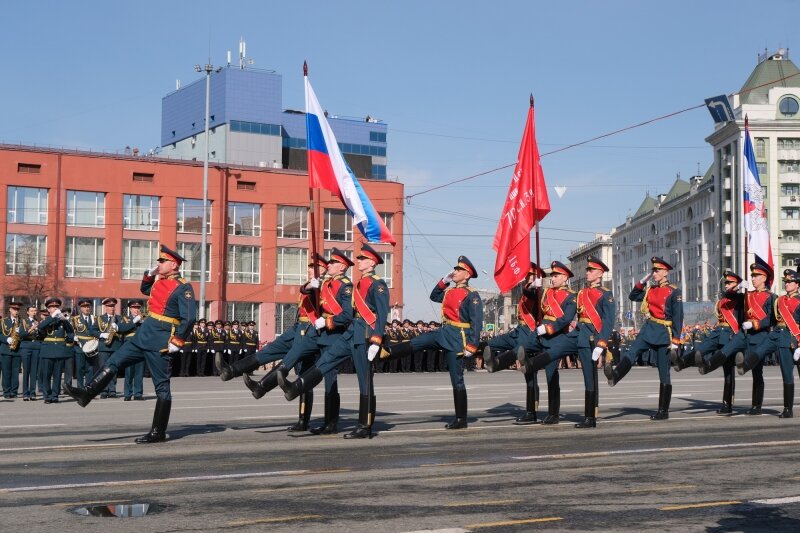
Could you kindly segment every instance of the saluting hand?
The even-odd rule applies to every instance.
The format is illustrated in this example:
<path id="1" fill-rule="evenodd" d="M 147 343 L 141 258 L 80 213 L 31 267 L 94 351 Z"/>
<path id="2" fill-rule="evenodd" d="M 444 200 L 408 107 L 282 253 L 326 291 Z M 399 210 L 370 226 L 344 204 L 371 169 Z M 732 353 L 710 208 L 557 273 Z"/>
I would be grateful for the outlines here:
<path id="1" fill-rule="evenodd" d="M 650 272 L 648 274 L 643 277 L 640 281 L 641 284 L 644 285 L 652 278 L 653 274 L 654 273 Z"/>
<path id="2" fill-rule="evenodd" d="M 454 272 L 450 271 L 442 278 L 442 282 L 445 284 L 449 284 L 453 279 L 453 273 Z"/>

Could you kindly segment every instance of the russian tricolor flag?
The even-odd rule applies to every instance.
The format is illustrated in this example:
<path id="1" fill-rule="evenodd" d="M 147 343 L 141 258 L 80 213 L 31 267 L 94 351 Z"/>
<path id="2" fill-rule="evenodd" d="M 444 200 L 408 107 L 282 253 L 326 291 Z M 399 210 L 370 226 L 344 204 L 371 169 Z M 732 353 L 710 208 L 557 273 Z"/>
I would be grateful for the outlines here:
<path id="1" fill-rule="evenodd" d="M 754 152 L 749 130 L 749 122 L 746 115 L 743 149 L 742 179 L 743 195 L 744 226 L 748 239 L 749 251 L 760 257 L 768 264 L 770 268 L 774 268 L 769 233 L 769 223 L 767 219 L 764 192 L 760 182 L 756 159 Z"/>
<path id="2" fill-rule="evenodd" d="M 335 137 L 306 75 L 305 77 L 306 120 L 309 185 L 312 188 L 322 188 L 330 191 L 339 197 L 352 217 L 354 223 L 368 241 L 396 244 L 394 237 L 385 225 L 343 157 Z"/>

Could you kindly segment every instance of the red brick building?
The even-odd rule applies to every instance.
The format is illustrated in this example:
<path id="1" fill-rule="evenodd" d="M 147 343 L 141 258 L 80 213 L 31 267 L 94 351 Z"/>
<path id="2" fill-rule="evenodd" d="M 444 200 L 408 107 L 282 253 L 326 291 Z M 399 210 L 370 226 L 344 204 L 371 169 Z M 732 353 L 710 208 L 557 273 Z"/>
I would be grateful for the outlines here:
<path id="1" fill-rule="evenodd" d="M 123 301 L 142 297 L 138 289 L 142 273 L 155 262 L 159 242 L 179 251 L 187 260 L 183 268 L 184 277 L 192 281 L 199 299 L 203 166 L 201 162 L 0 145 L 0 205 L 6 205 L 7 213 L 0 221 L 5 268 L 0 271 L 0 290 L 4 304 L 12 297 L 41 305 L 41 298 L 53 293 L 65 299 L 65 307 L 74 307 L 77 298 L 92 298 L 96 303 L 111 295 Z M 309 249 L 309 198 L 306 172 L 282 169 L 212 164 L 208 174 L 210 210 L 208 229 L 209 261 L 206 278 L 206 317 L 257 321 L 263 339 L 269 340 L 293 322 L 300 283 L 304 281 Z M 403 185 L 397 182 L 361 179 L 361 184 L 397 240 L 397 246 L 375 244 L 387 262 L 378 271 L 390 283 L 392 308 L 402 309 L 403 215 L 402 209 Z M 339 200 L 326 191 L 315 191 L 315 218 L 318 250 L 327 252 L 334 246 L 347 251 L 357 251 L 363 239 Z"/>

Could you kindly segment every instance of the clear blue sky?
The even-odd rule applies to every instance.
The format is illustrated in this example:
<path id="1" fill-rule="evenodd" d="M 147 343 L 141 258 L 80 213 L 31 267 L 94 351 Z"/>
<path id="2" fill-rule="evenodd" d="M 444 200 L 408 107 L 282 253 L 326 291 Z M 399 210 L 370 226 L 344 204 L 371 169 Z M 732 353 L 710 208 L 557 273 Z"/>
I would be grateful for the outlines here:
<path id="1" fill-rule="evenodd" d="M 302 62 L 309 60 L 311 81 L 323 106 L 335 115 L 376 116 L 389 123 L 389 175 L 406 183 L 406 194 L 515 162 L 531 91 L 536 99 L 538 140 L 542 152 L 701 103 L 705 97 L 738 91 L 752 70 L 761 51 L 795 46 L 800 4 L 791 1 L 751 2 L 513 1 L 491 2 L 462 1 L 158 2 L 27 1 L 4 5 L 4 30 L 0 35 L 4 71 L 0 94 L 3 105 L 0 141 L 111 150 L 134 146 L 146 150 L 159 144 L 161 98 L 181 79 L 184 84 L 198 78 L 192 67 L 207 60 L 222 66 L 228 48 L 236 55 L 240 35 L 244 37 L 256 67 L 272 69 L 283 75 L 284 107 L 303 109 Z M 637 208 L 646 193 L 666 192 L 679 172 L 685 178 L 707 169 L 713 155 L 703 139 L 714 130 L 708 111 L 700 109 L 595 143 L 542 158 L 553 209 L 541 230 L 543 264 L 565 255 L 596 232 L 607 232 Z M 406 207 L 405 301 L 408 318 L 434 319 L 440 311 L 427 300 L 434 281 L 451 267 L 459 254 L 466 254 L 480 270 L 492 271 L 495 257 L 490 244 L 512 171 L 506 170 L 415 198 Z M 481 273 L 475 286 L 495 289 L 494 281 Z M 569 188 L 560 200 L 551 188 L 558 184 Z"/>

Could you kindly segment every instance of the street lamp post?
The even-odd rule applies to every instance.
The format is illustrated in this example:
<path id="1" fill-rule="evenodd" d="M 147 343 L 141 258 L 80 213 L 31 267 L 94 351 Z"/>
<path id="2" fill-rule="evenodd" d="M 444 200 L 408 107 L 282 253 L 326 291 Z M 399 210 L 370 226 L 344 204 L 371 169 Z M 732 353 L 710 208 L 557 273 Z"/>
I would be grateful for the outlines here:
<path id="1" fill-rule="evenodd" d="M 205 110 L 204 131 L 205 135 L 203 165 L 203 205 L 201 239 L 201 256 L 200 273 L 199 294 L 200 302 L 199 319 L 205 319 L 206 297 L 206 267 L 208 263 L 207 252 L 208 197 L 208 176 L 209 154 L 209 132 L 210 110 L 210 76 L 214 68 L 209 62 L 203 68 L 199 65 L 195 65 L 195 72 L 206 72 Z"/>

